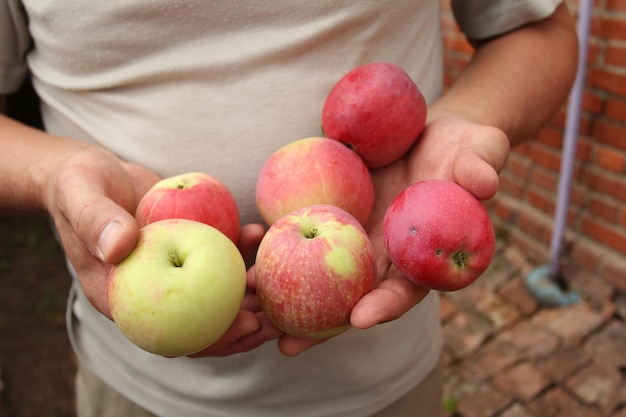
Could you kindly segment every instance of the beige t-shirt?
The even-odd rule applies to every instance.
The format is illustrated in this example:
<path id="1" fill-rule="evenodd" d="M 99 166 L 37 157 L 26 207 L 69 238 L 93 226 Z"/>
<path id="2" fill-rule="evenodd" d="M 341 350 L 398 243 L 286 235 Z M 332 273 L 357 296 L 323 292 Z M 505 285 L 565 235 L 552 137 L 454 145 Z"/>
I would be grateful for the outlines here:
<path id="1" fill-rule="evenodd" d="M 347 71 L 362 63 L 388 60 L 405 68 L 431 103 L 442 91 L 442 51 L 438 0 L 331 0 L 179 1 L 172 0 L 100 1 L 23 1 L 29 19 L 27 24 L 17 0 L 0 2 L 0 93 L 14 91 L 30 69 L 41 103 L 46 129 L 54 134 L 77 138 L 107 147 L 125 159 L 150 167 L 164 177 L 188 171 L 206 171 L 223 181 L 235 195 L 244 222 L 260 221 L 254 202 L 254 186 L 260 166 L 273 151 L 290 141 L 319 134 L 322 102 L 335 82 Z M 442 344 L 437 297 L 434 293 L 400 319 L 368 330 L 351 330 L 294 358 L 283 357 L 271 342 L 251 352 L 223 358 L 167 359 L 146 353 L 128 342 L 113 324 L 92 308 L 76 284 L 70 302 L 68 325 L 77 355 L 101 378 L 150 411 L 164 417 L 307 416 L 362 417 L 385 407 L 413 388 L 436 364 Z M 454 1 L 460 25 L 473 37 L 490 36 L 551 14 L 559 0 Z"/>

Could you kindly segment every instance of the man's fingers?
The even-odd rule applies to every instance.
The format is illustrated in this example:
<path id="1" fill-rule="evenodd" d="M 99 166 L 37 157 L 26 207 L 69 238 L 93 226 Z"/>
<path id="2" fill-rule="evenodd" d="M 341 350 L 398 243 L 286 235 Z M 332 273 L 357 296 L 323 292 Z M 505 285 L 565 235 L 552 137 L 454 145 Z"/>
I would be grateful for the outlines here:
<path id="1" fill-rule="evenodd" d="M 382 281 L 378 287 L 366 295 L 356 304 L 351 313 L 350 319 L 353 327 L 361 329 L 366 329 L 378 324 L 394 320 L 400 317 L 412 308 L 423 299 L 428 294 L 429 290 L 418 286 L 412 283 L 402 276 L 395 275 Z"/>
<path id="2" fill-rule="evenodd" d="M 452 167 L 453 180 L 469 191 L 482 201 L 492 198 L 496 193 L 499 185 L 499 173 L 505 166 L 510 149 L 509 140 L 503 132 L 495 128 L 483 127 L 484 132 L 475 138 L 459 151 Z"/>
<path id="3" fill-rule="evenodd" d="M 224 352 L 231 349 L 231 346 L 239 339 L 253 333 L 259 329 L 261 325 L 255 313 L 244 310 L 240 310 L 234 321 L 229 328 L 221 338 L 206 349 L 196 354 L 190 355 L 190 357 L 215 356 L 219 356 L 220 352 Z"/>
<path id="4" fill-rule="evenodd" d="M 317 339 L 307 339 L 294 336 L 290 335 L 285 335 L 279 339 L 278 344 L 278 348 L 281 353 L 286 356 L 295 356 L 312 347 L 319 344 L 325 342 L 329 338 Z"/>
<path id="5" fill-rule="evenodd" d="M 134 218 L 128 211 L 135 203 L 134 191 L 127 176 L 121 176 L 120 181 L 126 181 L 130 184 L 117 184 L 115 191 L 106 183 L 112 179 L 103 179 L 101 174 L 85 168 L 79 168 L 66 171 L 60 174 L 56 181 L 56 208 L 86 247 L 90 253 L 106 263 L 116 263 L 122 260 L 135 246 L 139 235 L 139 230 Z"/>
<path id="6" fill-rule="evenodd" d="M 218 356 L 225 356 L 249 351 L 258 347 L 268 341 L 281 337 L 284 333 L 275 327 L 262 312 L 256 314 L 245 310 L 241 310 L 234 322 L 226 333 L 215 343 L 206 349 L 189 357 Z"/>
<path id="7" fill-rule="evenodd" d="M 256 254 L 259 245 L 265 233 L 265 228 L 259 224 L 247 224 L 242 227 L 240 235 L 238 247 L 248 267 L 252 266 L 255 262 Z"/>

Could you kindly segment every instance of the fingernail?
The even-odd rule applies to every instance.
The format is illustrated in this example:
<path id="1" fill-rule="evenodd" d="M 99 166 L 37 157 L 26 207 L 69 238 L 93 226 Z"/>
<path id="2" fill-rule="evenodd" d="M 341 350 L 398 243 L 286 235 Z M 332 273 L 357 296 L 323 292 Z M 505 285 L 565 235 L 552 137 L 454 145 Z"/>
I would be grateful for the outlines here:
<path id="1" fill-rule="evenodd" d="M 114 245 L 117 236 L 121 231 L 125 227 L 119 222 L 114 220 L 105 225 L 101 232 L 98 242 L 98 251 L 96 255 L 100 260 L 105 261 L 106 257 L 111 251 Z"/>

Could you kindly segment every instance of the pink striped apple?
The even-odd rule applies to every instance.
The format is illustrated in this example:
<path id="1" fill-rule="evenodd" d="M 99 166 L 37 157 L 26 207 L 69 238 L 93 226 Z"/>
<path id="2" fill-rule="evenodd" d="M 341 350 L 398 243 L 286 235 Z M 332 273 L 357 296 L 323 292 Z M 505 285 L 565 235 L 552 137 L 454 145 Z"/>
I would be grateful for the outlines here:
<path id="1" fill-rule="evenodd" d="M 263 310 L 271 321 L 280 329 L 289 334 L 309 338 L 326 338 L 340 333 L 350 328 L 350 312 L 359 299 L 374 288 L 376 279 L 376 267 L 372 245 L 367 234 L 357 220 L 343 209 L 329 205 L 314 205 L 291 212 L 273 223 L 261 242 L 258 252 L 255 269 L 256 279 L 256 289 Z"/>
<path id="2" fill-rule="evenodd" d="M 298 140 L 286 145 L 275 152 L 267 159 L 258 176 L 256 187 L 256 203 L 262 217 L 269 226 L 280 217 L 297 209 L 317 204 L 330 204 L 346 210 L 363 225 L 367 223 L 373 206 L 374 190 L 370 174 L 366 166 L 356 153 L 344 145 L 334 140 L 320 137 L 312 137 Z"/>

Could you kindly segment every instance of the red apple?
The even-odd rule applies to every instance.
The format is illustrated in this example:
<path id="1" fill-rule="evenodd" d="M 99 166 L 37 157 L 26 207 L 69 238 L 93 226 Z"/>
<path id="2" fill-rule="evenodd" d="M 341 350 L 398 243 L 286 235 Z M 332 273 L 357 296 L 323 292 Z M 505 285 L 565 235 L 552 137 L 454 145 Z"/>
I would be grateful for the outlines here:
<path id="1" fill-rule="evenodd" d="M 325 135 L 345 143 L 354 149 L 370 168 L 387 165 L 403 156 L 416 141 L 424 129 L 427 111 L 427 104 L 419 88 L 402 68 L 390 62 L 375 62 L 356 67 L 341 78 L 329 93 L 323 106 L 322 115 L 322 127 Z"/>
<path id="2" fill-rule="evenodd" d="M 350 312 L 359 299 L 374 288 L 376 279 L 376 267 L 372 245 L 367 234 L 357 220 L 340 208 L 328 205 L 316 205 L 297 210 L 282 217 L 271 226 L 261 242 L 256 259 L 256 289 L 263 310 L 277 327 L 289 334 L 309 338 L 323 338 L 339 334 L 350 327 Z"/>
<path id="3" fill-rule="evenodd" d="M 494 229 L 487 211 L 481 202 L 469 192 L 454 182 L 441 180 L 429 180 L 413 184 L 400 193 L 389 206 L 384 219 L 384 243 L 391 261 L 411 281 L 421 286 L 442 291 L 454 291 L 466 287 L 476 280 L 490 264 L 494 253 L 495 245 Z"/>
<path id="4" fill-rule="evenodd" d="M 240 230 L 240 217 L 236 201 L 226 186 L 211 175 L 199 172 L 191 172 L 164 179 L 155 184 L 143 197 L 139 203 L 135 215 L 137 221 L 140 227 L 159 220 L 179 218 L 198 221 L 214 227 L 226 235 L 234 243 L 238 242 Z"/>
<path id="5" fill-rule="evenodd" d="M 269 226 L 279 218 L 297 209 L 317 204 L 331 204 L 346 210 L 358 220 L 362 225 L 366 224 L 372 210 L 374 198 L 374 188 L 370 174 L 366 166 L 356 153 L 344 145 L 334 140 L 320 137 L 312 137 L 295 141 L 279 149 L 267 159 L 258 176 L 256 187 L 256 203 L 262 217 Z"/>

